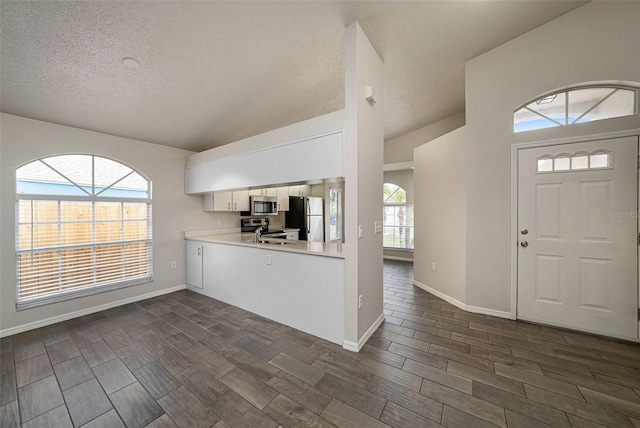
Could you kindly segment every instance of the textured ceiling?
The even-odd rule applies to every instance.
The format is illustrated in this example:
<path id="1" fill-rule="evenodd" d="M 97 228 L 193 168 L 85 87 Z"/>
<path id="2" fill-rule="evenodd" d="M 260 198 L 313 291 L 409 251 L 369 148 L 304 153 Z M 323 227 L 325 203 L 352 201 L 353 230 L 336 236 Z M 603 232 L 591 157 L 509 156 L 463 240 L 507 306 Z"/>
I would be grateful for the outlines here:
<path id="1" fill-rule="evenodd" d="M 269 2 L 224 1 L 216 2 L 167 1 L 159 2 L 57 2 L 2 1 L 0 28 L 0 109 L 7 113 L 198 151 L 218 146 L 342 108 L 344 104 L 343 30 L 357 19 L 385 63 L 385 138 L 391 139 L 464 110 L 464 62 L 586 3 L 566 1 L 437 1 L 327 2 L 323 1 Z M 122 65 L 122 57 L 135 57 L 141 65 L 136 71 Z"/>

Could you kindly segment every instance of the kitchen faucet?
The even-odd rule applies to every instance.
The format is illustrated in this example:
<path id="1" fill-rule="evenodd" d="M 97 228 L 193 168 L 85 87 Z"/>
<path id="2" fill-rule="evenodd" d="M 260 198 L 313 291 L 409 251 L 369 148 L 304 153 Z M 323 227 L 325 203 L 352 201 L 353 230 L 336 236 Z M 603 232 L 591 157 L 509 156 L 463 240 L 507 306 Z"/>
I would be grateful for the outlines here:
<path id="1" fill-rule="evenodd" d="M 265 226 L 261 226 L 257 228 L 256 227 L 255 234 L 255 243 L 258 244 L 260 240 L 261 236 L 261 233 L 264 227 Z"/>

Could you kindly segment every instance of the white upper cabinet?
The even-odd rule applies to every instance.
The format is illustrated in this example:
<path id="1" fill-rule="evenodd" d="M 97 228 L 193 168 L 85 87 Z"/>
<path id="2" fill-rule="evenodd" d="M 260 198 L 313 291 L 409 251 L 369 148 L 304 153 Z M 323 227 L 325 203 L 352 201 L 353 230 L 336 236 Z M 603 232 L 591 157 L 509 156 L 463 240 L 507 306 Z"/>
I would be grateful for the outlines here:
<path id="1" fill-rule="evenodd" d="M 233 206 L 232 203 L 232 191 L 222 191 L 218 192 L 212 192 L 206 195 L 203 195 L 203 211 L 231 211 Z"/>
<path id="2" fill-rule="evenodd" d="M 248 191 L 249 196 L 271 196 L 276 197 L 277 195 L 277 188 L 266 188 L 262 189 L 253 189 Z"/>
<path id="3" fill-rule="evenodd" d="M 249 211 L 250 204 L 249 201 L 249 191 L 244 190 L 242 191 L 226 191 L 210 192 L 203 195 L 203 211 Z"/>
<path id="4" fill-rule="evenodd" d="M 268 196 L 277 197 L 277 188 L 266 188 L 268 189 L 263 189 L 262 188 L 263 192 L 262 196 Z"/>
<path id="5" fill-rule="evenodd" d="M 281 187 L 277 188 L 277 193 L 278 211 L 289 211 L 289 187 Z"/>
<path id="6" fill-rule="evenodd" d="M 233 191 L 233 211 L 250 211 L 250 205 L 249 192 L 245 190 L 243 191 Z"/>
<path id="7" fill-rule="evenodd" d="M 306 197 L 311 196 L 311 186 L 309 185 L 297 185 L 295 186 L 290 186 L 289 189 L 289 196 L 302 197 Z"/>
<path id="8" fill-rule="evenodd" d="M 186 194 L 201 194 L 209 192 L 260 186 L 272 186 L 280 183 L 299 182 L 344 177 L 344 151 L 343 132 L 339 131 L 325 135 L 248 153 L 229 156 L 196 164 L 185 168 Z"/>

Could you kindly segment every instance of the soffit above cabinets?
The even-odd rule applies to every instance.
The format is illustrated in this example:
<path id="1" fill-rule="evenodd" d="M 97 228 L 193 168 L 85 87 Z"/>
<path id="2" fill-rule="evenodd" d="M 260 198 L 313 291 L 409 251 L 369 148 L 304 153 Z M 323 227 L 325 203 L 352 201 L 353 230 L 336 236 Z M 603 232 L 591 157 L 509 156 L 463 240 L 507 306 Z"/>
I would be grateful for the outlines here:
<path id="1" fill-rule="evenodd" d="M 464 110 L 464 62 L 586 3 L 569 1 L 399 2 L 243 2 L 76 2 L 72 1 L 38 2 L 1 2 L 0 26 L 2 45 L 0 54 L 1 110 L 6 113 L 197 151 L 201 151 L 344 108 L 344 61 L 343 34 L 345 27 L 357 19 L 385 63 L 385 138 L 390 139 Z"/>

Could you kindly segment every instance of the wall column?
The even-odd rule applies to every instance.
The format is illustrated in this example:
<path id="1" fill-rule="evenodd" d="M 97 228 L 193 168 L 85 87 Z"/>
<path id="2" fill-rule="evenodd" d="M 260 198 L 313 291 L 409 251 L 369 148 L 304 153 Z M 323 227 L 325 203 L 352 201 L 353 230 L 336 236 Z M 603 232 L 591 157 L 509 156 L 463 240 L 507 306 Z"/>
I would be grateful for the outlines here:
<path id="1" fill-rule="evenodd" d="M 357 22 L 345 29 L 345 272 L 345 349 L 358 351 L 383 319 L 383 252 L 382 233 L 375 233 L 375 222 L 382 222 L 383 155 L 384 147 L 384 64 Z M 366 99 L 366 87 L 372 87 L 376 94 L 376 101 L 372 106 Z M 362 308 L 358 308 L 358 297 L 362 295 Z M 359 238 L 359 227 L 363 229 Z"/>

